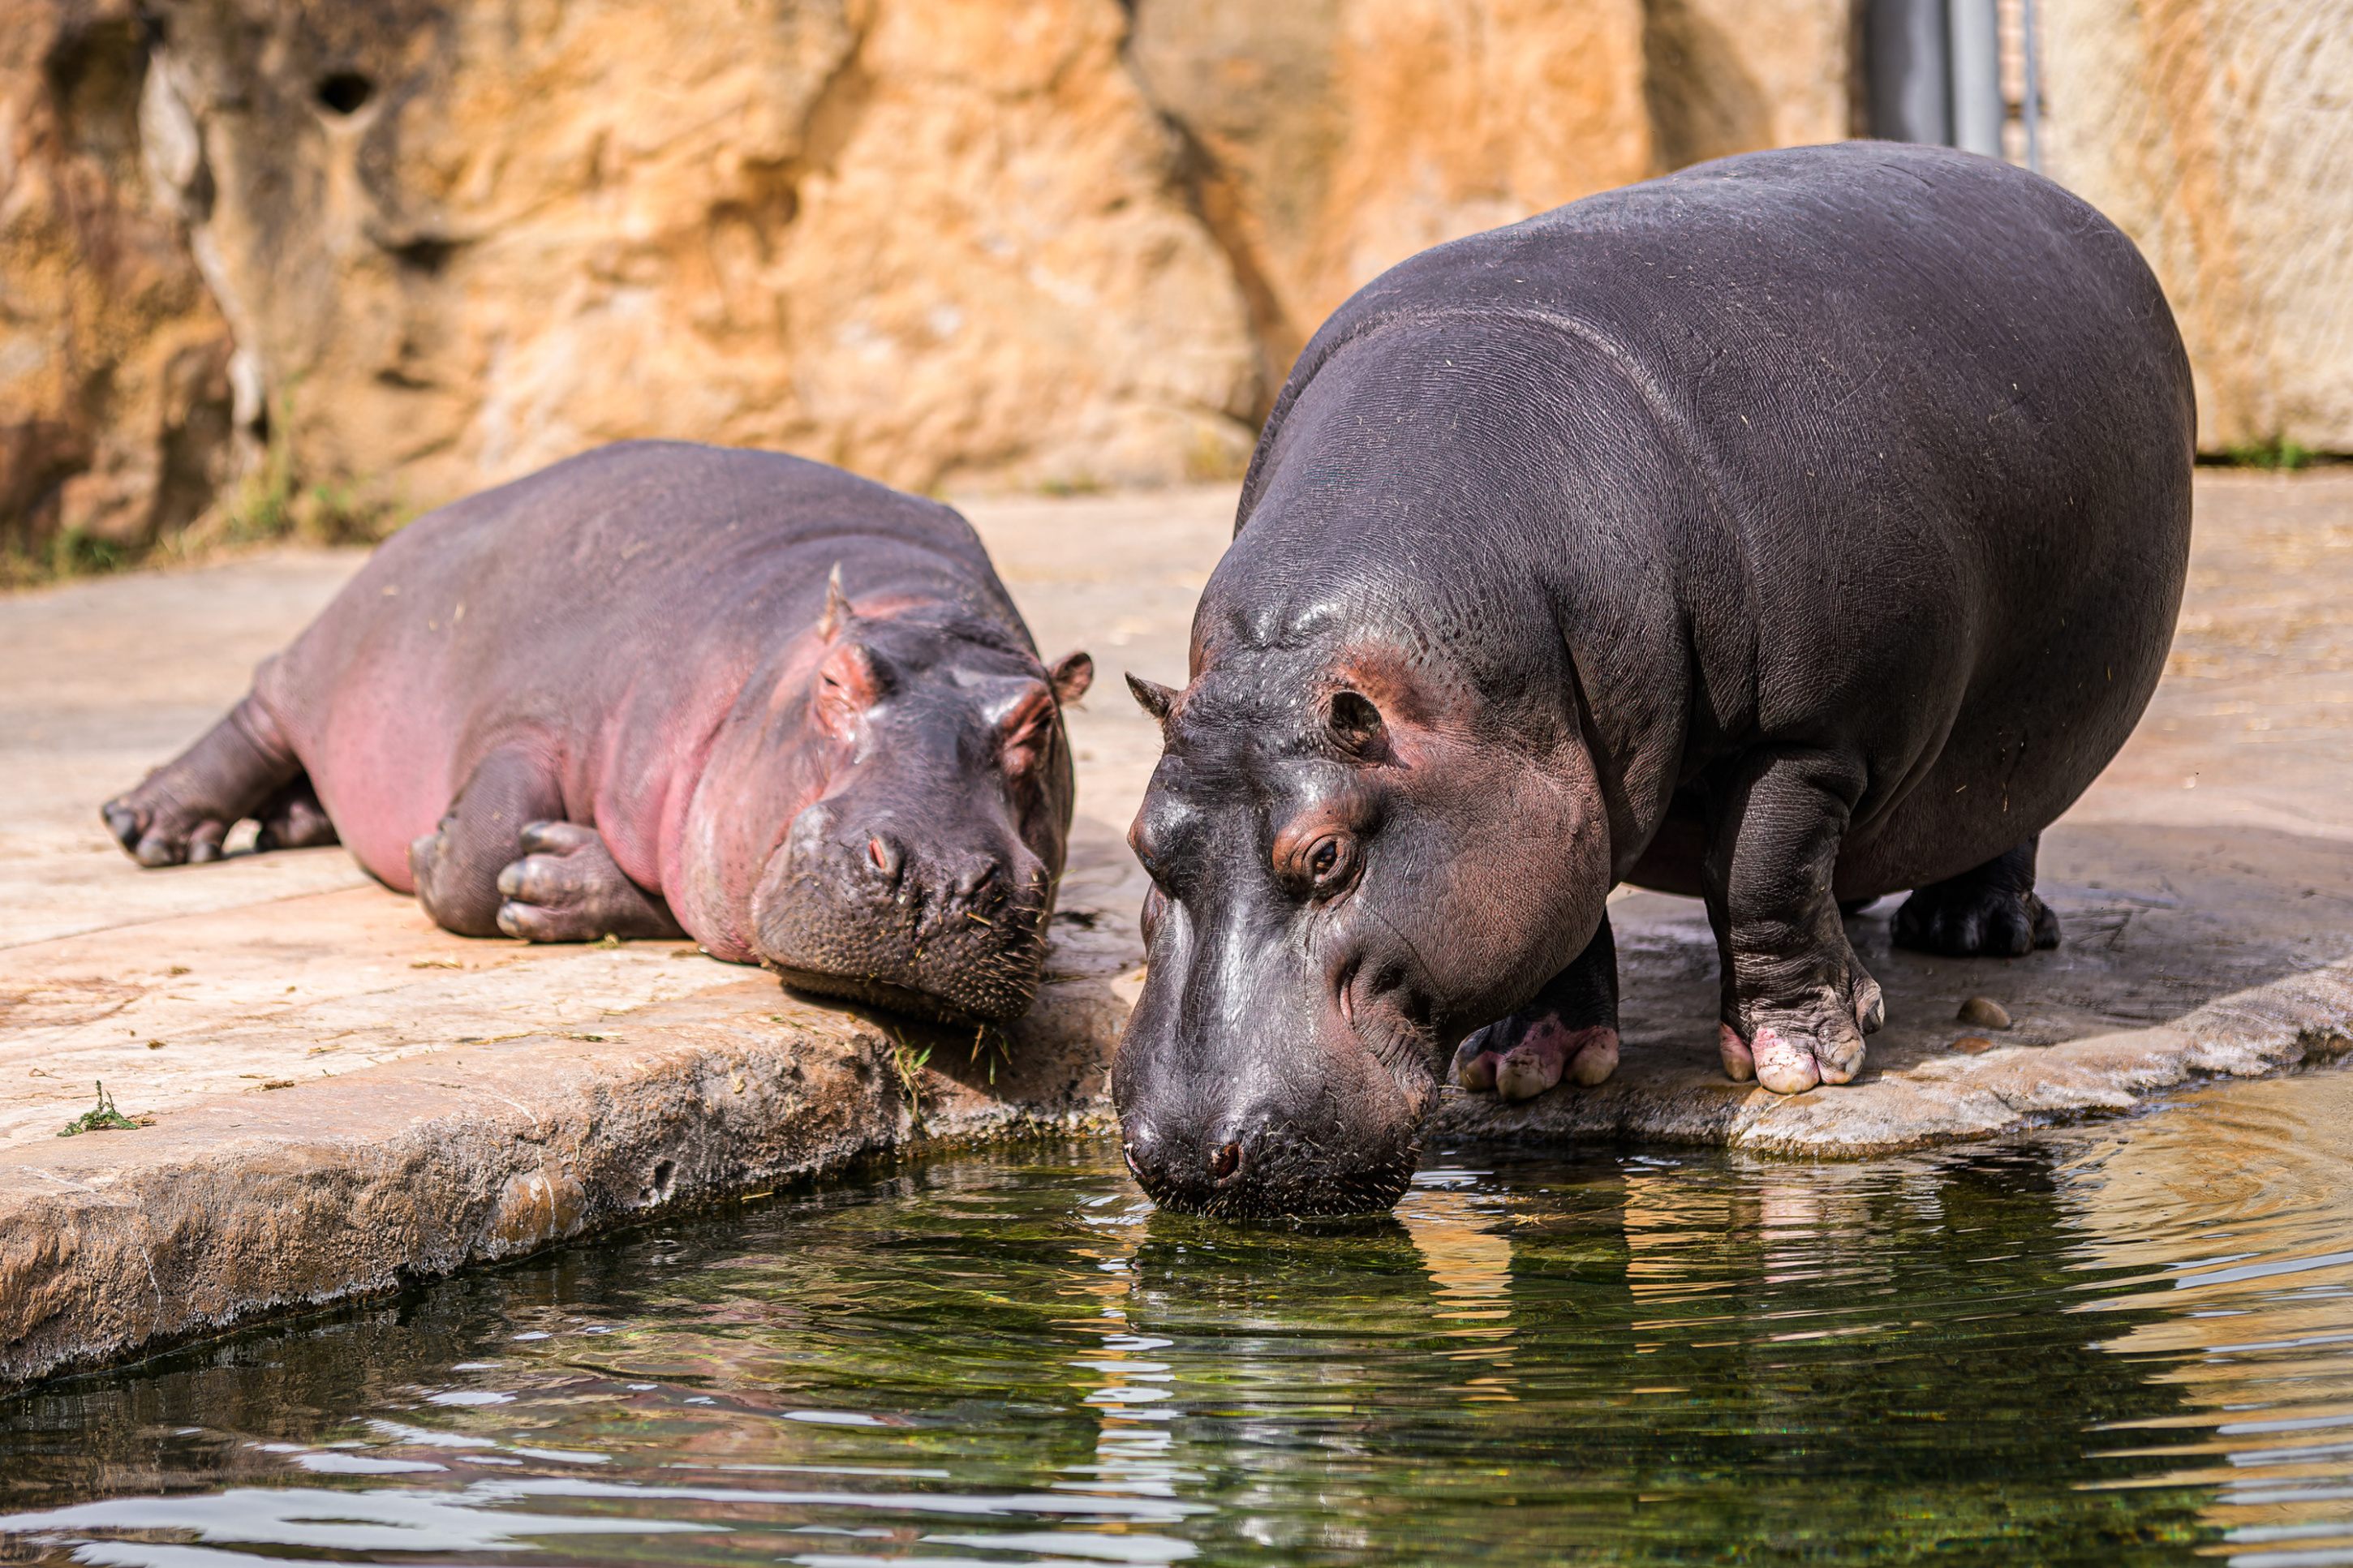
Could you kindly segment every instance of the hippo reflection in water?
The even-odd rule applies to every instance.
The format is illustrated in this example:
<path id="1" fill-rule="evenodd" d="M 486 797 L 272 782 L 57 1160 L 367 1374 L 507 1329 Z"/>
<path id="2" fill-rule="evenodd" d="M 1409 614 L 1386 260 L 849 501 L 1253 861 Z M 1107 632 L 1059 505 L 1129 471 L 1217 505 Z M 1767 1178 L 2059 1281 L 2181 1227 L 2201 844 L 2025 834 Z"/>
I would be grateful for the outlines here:
<path id="1" fill-rule="evenodd" d="M 2019 954 L 2058 941 L 2056 921 L 2032 891 L 2036 839 L 2122 745 L 2158 680 L 2185 578 L 2194 418 L 2189 368 L 2164 298 L 2127 239 L 2074 196 L 2021 170 L 1945 149 L 1859 143 L 1746 155 L 1700 166 L 1423 253 L 1373 282 L 1325 323 L 1297 363 L 1256 449 L 1229 550 L 1198 606 L 1185 689 L 1130 679 L 1166 746 L 1131 838 L 1154 883 L 1143 914 L 1151 966 L 1113 1072 L 1129 1166 L 1160 1204 L 1223 1214 L 1348 1212 L 1389 1205 L 1406 1185 L 1449 1053 L 1464 1085 L 1519 1096 L 1606 1079 L 1617 1063 L 1617 980 L 1605 894 L 1619 880 L 1704 899 L 1721 951 L 1723 1066 L 1779 1093 L 1850 1081 L 1884 1006 L 1842 932 L 1841 904 L 1911 888 L 1895 940 L 1940 953 Z"/>
<path id="2" fill-rule="evenodd" d="M 606 447 L 434 512 L 396 534 L 288 650 L 261 666 L 250 694 L 184 754 L 103 809 L 111 831 L 145 866 L 214 859 L 240 819 L 259 820 L 262 848 L 343 842 L 377 879 L 417 896 L 438 925 L 462 934 L 554 942 L 689 934 L 718 958 L 763 963 L 798 986 L 947 1019 L 1007 1022 L 1033 1000 L 1073 803 L 1061 709 L 1087 689 L 1092 664 L 1080 652 L 1046 668 L 970 526 L 954 511 L 802 458 L 647 441 Z"/>

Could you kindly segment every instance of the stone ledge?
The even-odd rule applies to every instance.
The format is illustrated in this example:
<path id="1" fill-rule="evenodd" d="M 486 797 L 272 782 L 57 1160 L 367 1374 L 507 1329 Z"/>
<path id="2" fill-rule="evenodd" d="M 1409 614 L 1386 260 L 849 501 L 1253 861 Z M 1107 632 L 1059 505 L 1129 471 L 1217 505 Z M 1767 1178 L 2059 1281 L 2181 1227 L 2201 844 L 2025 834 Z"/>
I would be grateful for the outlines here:
<path id="1" fill-rule="evenodd" d="M 1898 1070 L 1865 1073 L 1856 1083 L 1785 1098 L 1689 1063 L 1626 1070 L 1595 1089 L 1560 1089 L 1515 1107 L 1451 1089 L 1430 1126 L 1430 1136 L 1519 1142 L 1604 1139 L 1706 1145 L 1814 1158 L 1855 1158 L 1986 1138 L 2067 1117 L 2132 1110 L 2156 1093 L 2213 1076 L 2252 1077 L 2337 1058 L 2353 1047 L 2353 959 L 2218 998 L 2169 1025 L 2085 1036 L 2046 1046 L 2003 1046 L 1978 1055 L 1940 1055 Z"/>
<path id="2" fill-rule="evenodd" d="M 120 1360 L 262 1317 L 348 1300 L 841 1167 L 860 1156 L 923 1142 L 1085 1124 L 1103 1117 L 1103 1066 L 1123 1005 L 1100 977 L 1056 982 L 989 1080 L 991 1058 L 943 1031 L 840 1012 L 782 995 L 774 982 L 754 978 L 628 1015 L 600 1039 L 542 1031 L 413 1058 L 273 1092 L 214 1095 L 168 1112 L 136 1133 L 91 1134 L 0 1152 L 0 1387 Z M 928 1046 L 932 1063 L 912 1069 L 913 1096 L 899 1068 Z"/>

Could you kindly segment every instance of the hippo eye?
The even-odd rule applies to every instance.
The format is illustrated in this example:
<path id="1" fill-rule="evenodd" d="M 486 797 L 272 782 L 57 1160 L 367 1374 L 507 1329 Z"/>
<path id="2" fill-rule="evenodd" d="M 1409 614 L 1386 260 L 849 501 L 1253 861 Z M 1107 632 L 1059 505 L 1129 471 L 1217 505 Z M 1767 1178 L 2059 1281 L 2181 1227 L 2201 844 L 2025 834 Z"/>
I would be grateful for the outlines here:
<path id="1" fill-rule="evenodd" d="M 1328 896 L 1346 879 L 1352 866 L 1353 851 L 1350 839 L 1339 835 L 1327 835 L 1314 841 L 1298 862 L 1309 883 L 1311 893 L 1317 897 Z"/>

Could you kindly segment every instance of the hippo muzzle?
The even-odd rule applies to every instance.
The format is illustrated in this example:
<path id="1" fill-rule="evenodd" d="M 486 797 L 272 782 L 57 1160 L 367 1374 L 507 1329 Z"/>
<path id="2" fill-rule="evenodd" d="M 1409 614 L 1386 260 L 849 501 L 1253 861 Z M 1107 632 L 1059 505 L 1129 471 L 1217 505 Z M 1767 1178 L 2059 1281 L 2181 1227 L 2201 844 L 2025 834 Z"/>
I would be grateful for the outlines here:
<path id="1" fill-rule="evenodd" d="M 937 822 L 918 824 L 886 807 L 864 806 L 853 796 L 822 799 L 795 817 L 754 897 L 753 913 L 760 961 L 795 987 L 956 1024 L 1007 1024 L 1029 1010 L 1040 980 L 1052 898 L 1053 869 L 1006 825 L 973 821 L 945 833 Z"/>
<path id="2" fill-rule="evenodd" d="M 1354 1214 L 1388 1208 L 1404 1193 L 1419 1159 L 1420 1122 L 1436 1099 L 1437 1084 L 1428 1045 L 1413 1029 L 1379 1028 L 1386 1050 L 1358 1032 L 1349 1014 L 1363 980 L 1352 973 L 1329 976 L 1309 953 L 1270 964 L 1262 952 L 1246 971 L 1202 958 L 1180 912 L 1162 919 L 1148 977 L 1114 1061 L 1111 1081 L 1129 1169 L 1154 1201 L 1166 1208 L 1234 1217 Z"/>

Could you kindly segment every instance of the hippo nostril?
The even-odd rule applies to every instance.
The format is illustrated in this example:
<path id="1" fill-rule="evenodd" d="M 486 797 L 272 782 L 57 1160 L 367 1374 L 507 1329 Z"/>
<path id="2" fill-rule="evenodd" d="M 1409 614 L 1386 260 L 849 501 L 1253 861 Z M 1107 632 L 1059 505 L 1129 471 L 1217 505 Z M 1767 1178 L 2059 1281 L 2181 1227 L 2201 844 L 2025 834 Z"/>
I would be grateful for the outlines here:
<path id="1" fill-rule="evenodd" d="M 980 907 L 997 902 L 1003 868 L 995 860 L 986 860 L 966 869 L 953 884 L 953 900 L 956 904 L 966 907 Z"/>
<path id="2" fill-rule="evenodd" d="M 1208 1168 L 1213 1181 L 1221 1183 L 1232 1175 L 1241 1164 L 1241 1151 L 1238 1142 L 1229 1142 L 1214 1151 L 1208 1158 Z"/>
<path id="3" fill-rule="evenodd" d="M 1133 1144 L 1124 1142 L 1122 1149 L 1124 1163 L 1131 1174 L 1139 1181 L 1143 1181 L 1145 1173 L 1139 1163 Z"/>
<path id="4" fill-rule="evenodd" d="M 867 848 L 869 858 L 886 879 L 896 879 L 903 864 L 903 850 L 895 841 L 880 835 L 871 837 Z"/>

